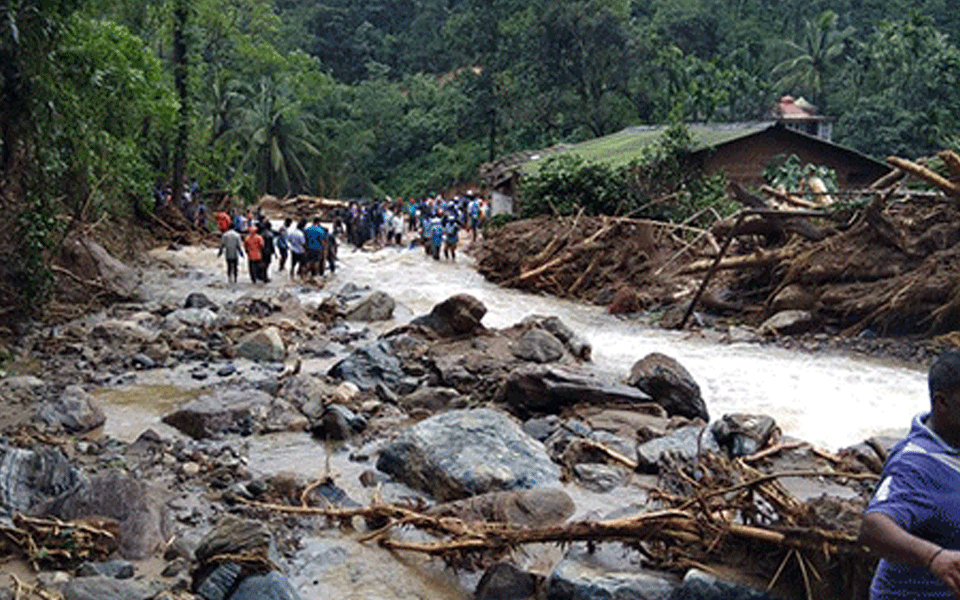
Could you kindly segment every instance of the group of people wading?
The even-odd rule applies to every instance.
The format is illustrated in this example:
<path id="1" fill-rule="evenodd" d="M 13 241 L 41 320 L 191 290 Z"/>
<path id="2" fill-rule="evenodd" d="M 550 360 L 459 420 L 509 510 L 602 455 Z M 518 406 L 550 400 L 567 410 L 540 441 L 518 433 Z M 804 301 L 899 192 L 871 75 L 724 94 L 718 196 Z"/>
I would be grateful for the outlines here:
<path id="1" fill-rule="evenodd" d="M 404 231 L 412 233 L 411 248 L 420 242 L 427 256 L 439 260 L 441 256 L 454 262 L 462 228 L 470 231 L 471 241 L 477 240 L 478 233 L 488 214 L 489 206 L 486 200 L 471 191 L 447 200 L 440 195 L 419 199 L 402 199 L 363 203 L 354 202 L 336 212 L 332 232 L 322 224 L 320 218 L 302 219 L 296 223 L 288 217 L 276 230 L 261 210 L 245 212 L 220 210 L 214 216 L 221 233 L 219 256 L 226 256 L 228 281 L 237 282 L 240 258 L 246 258 L 252 283 L 270 282 L 270 267 L 275 261 L 277 273 L 285 270 L 289 255 L 289 278 L 311 278 L 335 272 L 338 242 L 337 235 L 345 235 L 348 242 L 359 248 L 371 240 L 376 248 L 391 246 L 404 248 Z"/>
<path id="2" fill-rule="evenodd" d="M 321 223 L 320 217 L 315 217 L 311 222 L 304 218 L 295 224 L 289 217 L 275 232 L 270 221 L 259 211 L 255 217 L 252 212 L 229 214 L 225 211 L 220 211 L 214 214 L 222 236 L 218 256 L 225 255 L 226 259 L 228 280 L 233 283 L 237 282 L 239 259 L 246 256 L 250 278 L 253 283 L 270 281 L 270 267 L 276 256 L 277 272 L 285 271 L 288 254 L 290 259 L 289 270 L 290 279 L 324 276 L 327 266 L 332 274 L 336 268 L 337 240 Z"/>

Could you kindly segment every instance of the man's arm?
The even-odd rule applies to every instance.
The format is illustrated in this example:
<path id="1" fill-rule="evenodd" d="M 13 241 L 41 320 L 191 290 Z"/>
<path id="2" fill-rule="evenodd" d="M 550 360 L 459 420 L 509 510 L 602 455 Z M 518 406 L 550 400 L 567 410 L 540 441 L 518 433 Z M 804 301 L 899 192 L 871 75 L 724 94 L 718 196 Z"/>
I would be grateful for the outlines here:
<path id="1" fill-rule="evenodd" d="M 944 549 L 934 543 L 911 534 L 899 526 L 889 517 L 881 513 L 874 512 L 866 515 L 862 522 L 859 540 L 888 561 L 907 564 L 927 569 L 950 588 L 956 598 L 960 598 L 960 552 Z"/>

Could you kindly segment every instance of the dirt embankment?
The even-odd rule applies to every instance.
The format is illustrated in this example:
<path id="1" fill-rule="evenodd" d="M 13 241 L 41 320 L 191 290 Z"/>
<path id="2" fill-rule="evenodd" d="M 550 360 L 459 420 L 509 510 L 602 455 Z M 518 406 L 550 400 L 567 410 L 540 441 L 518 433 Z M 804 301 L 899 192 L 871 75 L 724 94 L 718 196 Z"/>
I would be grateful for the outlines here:
<path id="1" fill-rule="evenodd" d="M 698 231 L 662 223 L 606 217 L 547 218 L 519 221 L 488 232 L 477 252 L 479 271 L 501 285 L 607 305 L 611 312 L 663 311 L 661 325 L 676 326 L 705 276 L 711 274 L 706 290 L 697 305 L 697 311 L 757 328 L 773 316 L 786 311 L 803 313 L 805 325 L 796 331 L 772 331 L 776 333 L 822 332 L 870 338 L 878 336 L 946 336 L 947 342 L 960 325 L 960 213 L 956 199 L 941 194 L 898 192 L 866 195 L 817 217 L 747 216 L 739 226 L 730 247 L 710 273 L 716 257 L 734 225 L 732 217 L 716 222 L 710 231 Z"/>

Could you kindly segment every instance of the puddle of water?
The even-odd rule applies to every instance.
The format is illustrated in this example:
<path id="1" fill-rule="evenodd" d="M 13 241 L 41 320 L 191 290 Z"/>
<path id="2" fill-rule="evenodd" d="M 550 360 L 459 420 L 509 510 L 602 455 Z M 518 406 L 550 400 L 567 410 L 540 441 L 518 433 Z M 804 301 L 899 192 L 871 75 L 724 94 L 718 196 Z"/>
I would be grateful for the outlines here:
<path id="1" fill-rule="evenodd" d="M 126 442 L 132 442 L 147 429 L 152 428 L 161 434 L 172 434 L 179 435 L 176 430 L 161 422 L 160 418 L 180 405 L 202 395 L 202 389 L 186 389 L 175 385 L 152 384 L 97 389 L 91 392 L 102 408 L 106 416 L 103 432 L 107 436 Z"/>

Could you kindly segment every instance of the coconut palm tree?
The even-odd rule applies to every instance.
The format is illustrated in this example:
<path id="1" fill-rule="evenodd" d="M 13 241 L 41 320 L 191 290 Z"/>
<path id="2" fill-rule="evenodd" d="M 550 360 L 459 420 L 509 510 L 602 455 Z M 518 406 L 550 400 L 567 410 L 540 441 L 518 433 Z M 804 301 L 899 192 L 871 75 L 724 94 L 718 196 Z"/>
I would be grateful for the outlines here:
<path id="1" fill-rule="evenodd" d="M 240 171 L 252 169 L 257 192 L 290 195 L 295 192 L 307 189 L 310 179 L 303 159 L 320 155 L 311 128 L 312 116 L 304 112 L 300 104 L 283 84 L 277 84 L 272 78 L 264 77 L 255 86 L 246 86 L 243 95 L 245 99 L 238 110 L 238 124 L 232 133 L 239 137 L 246 150 L 241 162 Z"/>
<path id="2" fill-rule="evenodd" d="M 815 105 L 819 105 L 822 99 L 825 86 L 834 66 L 844 54 L 848 40 L 854 31 L 852 27 L 848 27 L 841 31 L 837 29 L 838 15 L 831 11 L 825 11 L 815 20 L 804 20 L 803 34 L 800 42 L 790 41 L 784 42 L 784 46 L 790 56 L 774 67 L 773 75 L 780 76 L 774 87 L 782 91 L 798 90 L 809 97 Z"/>

